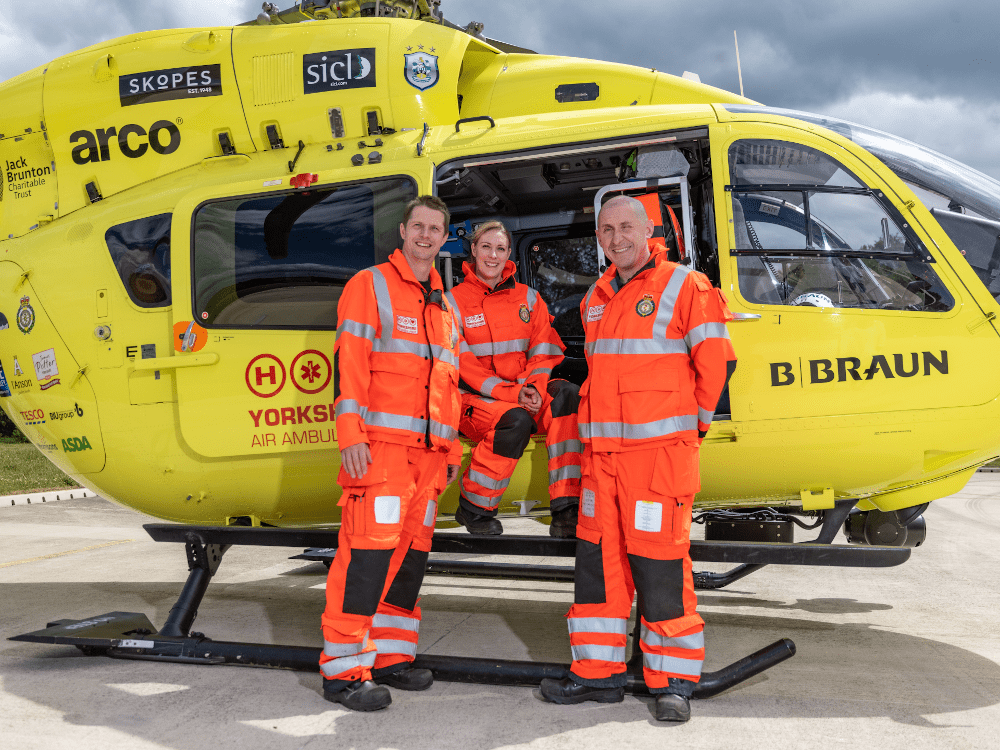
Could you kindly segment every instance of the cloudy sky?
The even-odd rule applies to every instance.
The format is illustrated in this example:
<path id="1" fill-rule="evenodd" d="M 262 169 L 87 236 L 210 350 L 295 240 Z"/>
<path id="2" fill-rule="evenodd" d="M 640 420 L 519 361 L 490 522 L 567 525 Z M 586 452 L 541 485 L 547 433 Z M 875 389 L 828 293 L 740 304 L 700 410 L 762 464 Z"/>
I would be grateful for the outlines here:
<path id="1" fill-rule="evenodd" d="M 738 31 L 745 95 L 769 105 L 829 114 L 893 133 L 947 154 L 1000 180 L 1000 8 L 987 0 L 969 0 L 960 4 L 938 0 L 842 0 L 837 3 L 815 3 L 802 0 L 719 1 L 629 0 L 602 3 L 578 0 L 442 0 L 446 18 L 463 25 L 471 19 L 486 23 L 486 35 L 547 53 L 594 58 L 652 67 L 680 75 L 685 69 L 699 74 L 703 82 L 734 91 L 739 91 L 732 31 Z M 22 0 L 0 0 L 0 81 L 76 49 L 138 30 L 232 24 L 251 19 L 259 12 L 260 3 L 249 0 L 176 0 L 146 4 L 132 0 L 65 0 L 49 7 Z"/>

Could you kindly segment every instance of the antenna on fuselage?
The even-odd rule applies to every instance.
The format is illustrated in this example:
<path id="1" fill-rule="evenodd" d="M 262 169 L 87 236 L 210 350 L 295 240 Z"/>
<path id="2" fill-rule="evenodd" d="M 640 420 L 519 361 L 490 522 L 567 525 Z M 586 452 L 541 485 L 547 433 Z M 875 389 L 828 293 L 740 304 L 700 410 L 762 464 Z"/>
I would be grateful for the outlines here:
<path id="1" fill-rule="evenodd" d="M 741 97 L 744 96 L 744 91 L 741 68 L 739 51 L 738 44 L 738 39 L 736 30 L 734 30 L 734 40 L 736 52 L 736 59 L 737 63 L 738 73 L 740 88 L 740 93 Z"/>

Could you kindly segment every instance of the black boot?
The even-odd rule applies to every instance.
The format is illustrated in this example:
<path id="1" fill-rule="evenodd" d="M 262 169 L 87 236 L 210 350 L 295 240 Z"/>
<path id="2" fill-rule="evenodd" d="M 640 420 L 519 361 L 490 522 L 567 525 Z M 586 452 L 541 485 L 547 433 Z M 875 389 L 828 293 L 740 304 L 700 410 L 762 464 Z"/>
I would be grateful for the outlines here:
<path id="1" fill-rule="evenodd" d="M 656 695 L 655 712 L 655 717 L 657 721 L 687 722 L 690 718 L 690 703 L 688 698 L 684 696 L 668 693 L 661 693 Z"/>
<path id="2" fill-rule="evenodd" d="M 578 520 L 578 505 L 572 505 L 568 507 L 552 513 L 552 520 L 549 530 L 550 536 L 557 538 L 576 538 L 576 528 Z"/>
<path id="3" fill-rule="evenodd" d="M 403 690 L 418 691 L 429 689 L 433 684 L 433 674 L 431 670 L 408 667 L 404 669 L 380 676 L 375 676 L 374 680 L 377 684 L 386 685 Z"/>
<path id="4" fill-rule="evenodd" d="M 574 704 L 589 701 L 594 701 L 602 703 L 614 703 L 624 701 L 624 687 L 593 687 L 576 683 L 570 676 L 561 680 L 546 678 L 541 681 L 540 692 L 545 700 L 559 704 Z"/>
<path id="5" fill-rule="evenodd" d="M 330 681 L 324 681 L 324 698 L 329 701 L 339 703 L 352 710 L 366 712 L 379 710 L 385 708 L 391 704 L 391 693 L 387 688 L 376 685 L 372 680 L 362 681 L 358 680 L 339 689 L 329 689 Z"/>
<path id="6" fill-rule="evenodd" d="M 502 535 L 503 529 L 501 522 L 496 518 L 471 512 L 464 507 L 460 505 L 455 515 L 455 520 L 460 524 L 466 527 L 470 534 L 477 535 Z"/>

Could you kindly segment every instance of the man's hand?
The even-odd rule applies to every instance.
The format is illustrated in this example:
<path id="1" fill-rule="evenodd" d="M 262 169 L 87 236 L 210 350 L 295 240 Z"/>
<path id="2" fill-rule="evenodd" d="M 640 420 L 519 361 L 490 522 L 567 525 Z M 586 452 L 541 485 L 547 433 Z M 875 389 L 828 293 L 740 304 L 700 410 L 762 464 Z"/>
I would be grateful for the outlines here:
<path id="1" fill-rule="evenodd" d="M 359 479 L 364 477 L 367 473 L 369 464 L 373 461 L 369 445 L 366 443 L 358 443 L 341 450 L 342 466 L 353 479 Z"/>
<path id="2" fill-rule="evenodd" d="M 530 414 L 535 415 L 540 411 L 542 404 L 542 397 L 533 385 L 525 385 L 518 394 L 518 405 L 528 411 Z"/>
<path id="3" fill-rule="evenodd" d="M 461 466 L 460 464 L 449 464 L 447 472 L 447 484 L 449 485 L 455 481 L 458 477 L 460 472 Z"/>

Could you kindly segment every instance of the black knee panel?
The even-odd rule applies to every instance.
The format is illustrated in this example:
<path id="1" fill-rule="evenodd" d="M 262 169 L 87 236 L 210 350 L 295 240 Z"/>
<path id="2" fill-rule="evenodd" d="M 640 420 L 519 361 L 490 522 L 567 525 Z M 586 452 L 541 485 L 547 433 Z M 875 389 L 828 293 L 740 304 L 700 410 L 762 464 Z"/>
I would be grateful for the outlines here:
<path id="1" fill-rule="evenodd" d="M 385 600 L 387 604 L 411 611 L 415 608 L 423 578 L 428 558 L 428 552 L 416 550 L 411 547 L 407 551 L 401 564 L 386 595 Z"/>
<path id="2" fill-rule="evenodd" d="M 495 435 L 493 443 L 493 452 L 499 456 L 516 459 L 521 457 L 530 439 L 531 434 L 535 431 L 535 425 L 532 416 L 525 410 L 521 408 L 515 408 L 506 412 L 498 422 L 495 428 Z"/>
<path id="3" fill-rule="evenodd" d="M 578 538 L 576 549 L 576 557 L 574 585 L 574 604 L 602 604 L 607 601 L 602 548 L 601 544 L 594 544 Z"/>
<path id="4" fill-rule="evenodd" d="M 683 560 L 657 560 L 630 554 L 628 558 L 633 578 L 638 594 L 639 610 L 648 622 L 655 622 L 675 619 L 684 616 L 683 594 L 684 588 Z"/>
<path id="5" fill-rule="evenodd" d="M 367 616 L 375 615 L 381 598 L 394 549 L 376 550 L 353 549 L 346 575 L 343 608 L 343 613 Z"/>
<path id="6" fill-rule="evenodd" d="M 555 418 L 571 416 L 577 413 L 579 405 L 579 387 L 567 381 L 556 380 L 548 382 L 547 393 L 552 396 L 551 409 L 552 416 Z"/>

